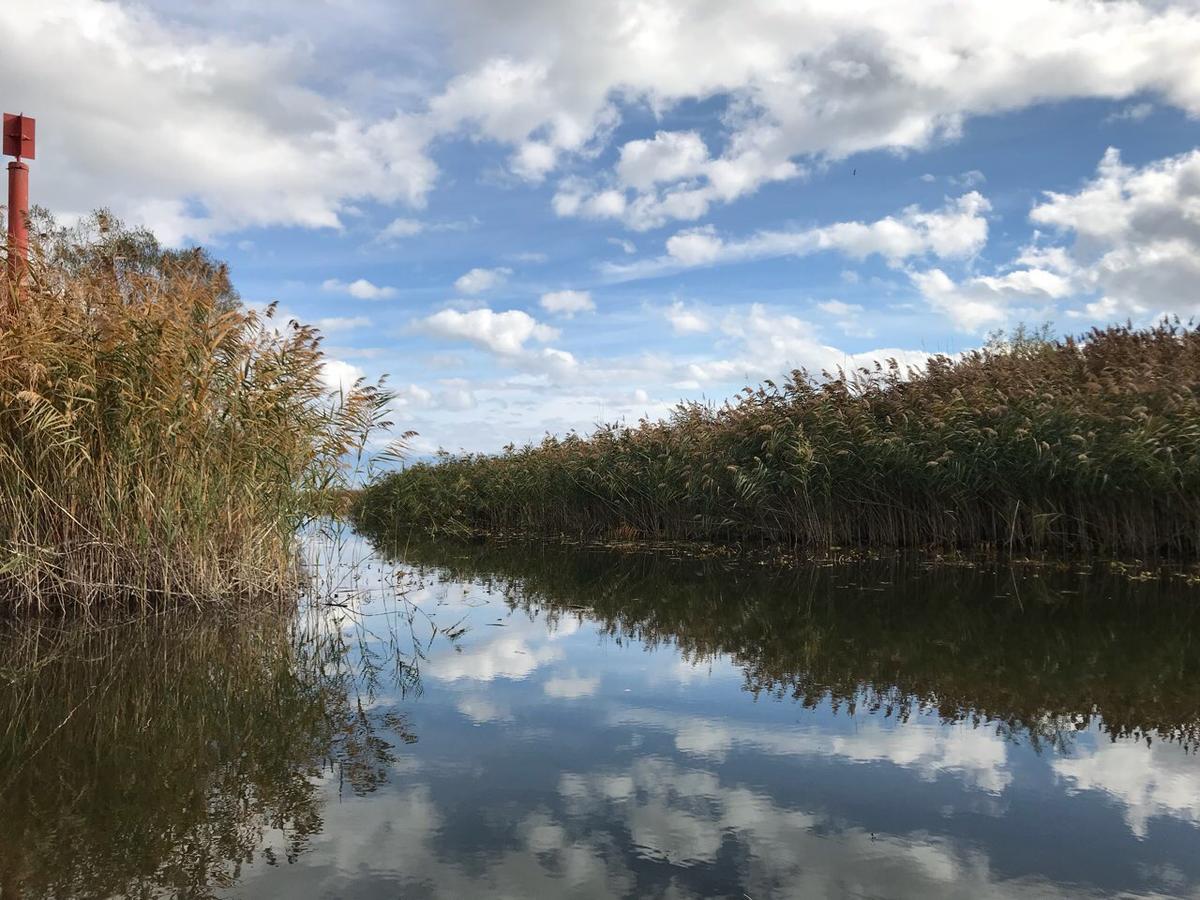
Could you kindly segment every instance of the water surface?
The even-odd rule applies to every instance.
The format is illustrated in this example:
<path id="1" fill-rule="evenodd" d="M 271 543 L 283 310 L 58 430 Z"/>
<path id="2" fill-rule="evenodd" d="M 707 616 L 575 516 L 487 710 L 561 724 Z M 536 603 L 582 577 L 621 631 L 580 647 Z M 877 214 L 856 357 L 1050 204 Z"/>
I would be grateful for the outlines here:
<path id="1" fill-rule="evenodd" d="M 1200 895 L 1200 664 L 1197 589 L 1170 578 L 1147 581 L 1069 570 L 928 568 L 913 564 L 829 565 L 779 573 L 716 562 L 550 548 L 405 544 L 380 557 L 353 541 L 319 547 L 320 595 L 304 607 L 218 621 L 208 617 L 45 635 L 9 635 L 0 646 L 0 889 L 3 897 L 117 896 L 340 897 L 1032 897 Z"/>

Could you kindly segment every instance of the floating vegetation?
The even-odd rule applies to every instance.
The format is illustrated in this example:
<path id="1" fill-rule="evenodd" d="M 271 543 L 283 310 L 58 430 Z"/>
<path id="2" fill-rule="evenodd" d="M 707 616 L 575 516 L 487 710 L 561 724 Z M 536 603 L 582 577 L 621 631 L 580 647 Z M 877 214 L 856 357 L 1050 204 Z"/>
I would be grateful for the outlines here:
<path id="1" fill-rule="evenodd" d="M 1117 325 L 1060 342 L 1022 331 L 958 358 L 934 357 L 923 369 L 904 371 L 896 362 L 815 378 L 796 370 L 784 384 L 766 383 L 719 407 L 682 403 L 666 420 L 604 426 L 587 438 L 574 434 L 494 455 L 446 455 L 380 478 L 363 491 L 353 508 L 356 521 L 375 527 L 415 526 L 435 533 L 463 534 L 502 531 L 580 539 L 704 541 L 826 551 L 836 548 L 990 550 L 1018 554 L 1049 552 L 1192 560 L 1200 554 L 1200 334 L 1193 325 L 1165 320 L 1151 329 Z"/>

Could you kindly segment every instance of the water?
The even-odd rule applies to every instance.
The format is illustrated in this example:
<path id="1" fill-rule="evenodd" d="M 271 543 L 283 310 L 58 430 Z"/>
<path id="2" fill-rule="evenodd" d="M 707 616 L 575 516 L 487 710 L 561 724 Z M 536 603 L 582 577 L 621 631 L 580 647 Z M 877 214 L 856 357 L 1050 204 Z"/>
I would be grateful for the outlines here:
<path id="1" fill-rule="evenodd" d="M 5 638 L 0 650 L 0 897 L 88 896 L 285 897 L 961 897 L 1200 896 L 1200 717 L 1199 588 L 1168 578 L 1140 582 L 1124 576 L 1037 569 L 995 571 L 888 564 L 826 566 L 784 573 L 707 561 L 509 546 L 405 546 L 388 562 L 354 542 L 320 549 L 321 597 L 301 610 L 225 619 L 183 616 L 152 624 Z"/>

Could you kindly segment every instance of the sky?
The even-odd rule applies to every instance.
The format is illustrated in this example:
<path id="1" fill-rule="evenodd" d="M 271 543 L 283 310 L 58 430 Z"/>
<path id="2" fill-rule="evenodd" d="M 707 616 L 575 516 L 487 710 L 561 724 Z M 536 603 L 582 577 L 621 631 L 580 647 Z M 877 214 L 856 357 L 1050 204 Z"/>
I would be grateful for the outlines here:
<path id="1" fill-rule="evenodd" d="M 331 386 L 388 375 L 396 431 L 416 430 L 412 453 L 487 451 L 609 422 L 664 417 L 679 400 L 723 401 L 750 383 L 894 358 L 906 365 L 982 345 L 992 330 L 1051 322 L 1056 333 L 1079 334 L 1094 326 L 1200 312 L 1200 2 L 886 0 L 729 3 L 722 0 L 207 0 L 46 0 L 0 4 L 0 106 L 38 118 L 38 157 L 31 164 L 31 197 L 66 221 L 102 206 L 175 246 L 201 244 L 228 262 L 242 298 L 322 328 Z"/>

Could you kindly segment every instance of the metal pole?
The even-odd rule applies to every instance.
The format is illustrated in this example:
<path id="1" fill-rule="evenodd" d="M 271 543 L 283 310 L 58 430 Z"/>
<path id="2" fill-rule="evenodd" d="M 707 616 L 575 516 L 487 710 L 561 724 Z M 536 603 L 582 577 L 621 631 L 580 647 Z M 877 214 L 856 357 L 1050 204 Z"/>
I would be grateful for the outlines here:
<path id="1" fill-rule="evenodd" d="M 8 219 L 7 224 L 9 277 L 16 283 L 23 277 L 28 257 L 29 167 L 18 159 L 8 164 Z"/>

